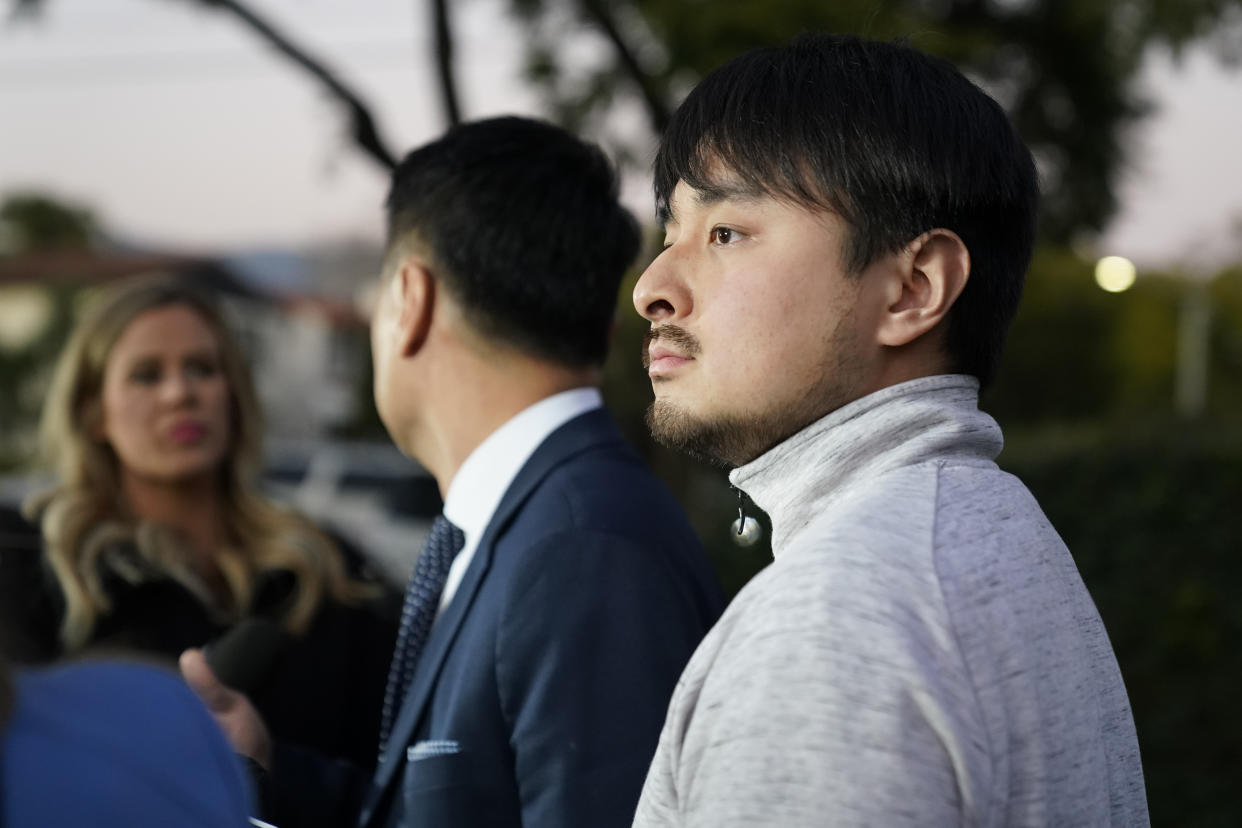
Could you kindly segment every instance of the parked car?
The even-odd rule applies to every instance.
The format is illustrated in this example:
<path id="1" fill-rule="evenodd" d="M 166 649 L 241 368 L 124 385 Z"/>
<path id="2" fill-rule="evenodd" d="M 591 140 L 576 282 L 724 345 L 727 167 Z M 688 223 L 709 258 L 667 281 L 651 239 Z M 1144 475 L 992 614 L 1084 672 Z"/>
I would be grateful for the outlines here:
<path id="1" fill-rule="evenodd" d="M 265 465 L 264 485 L 274 498 L 290 503 L 320 525 L 356 547 L 374 564 L 378 572 L 395 586 L 403 589 L 436 515 L 443 507 L 435 480 L 419 465 L 390 444 L 334 441 L 310 443 L 272 442 Z"/>

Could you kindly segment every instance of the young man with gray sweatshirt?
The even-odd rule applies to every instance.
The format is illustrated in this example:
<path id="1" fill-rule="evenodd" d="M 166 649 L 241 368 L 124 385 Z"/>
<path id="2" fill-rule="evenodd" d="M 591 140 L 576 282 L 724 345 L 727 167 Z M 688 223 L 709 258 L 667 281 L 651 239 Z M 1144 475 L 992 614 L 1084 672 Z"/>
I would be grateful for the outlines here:
<path id="1" fill-rule="evenodd" d="M 992 378 L 1031 254 L 1038 197 L 1035 164 L 999 106 L 949 65 L 905 46 L 810 34 L 786 46 L 750 52 L 713 72 L 687 98 L 672 121 L 656 160 L 656 193 L 667 244 L 634 289 L 634 306 L 652 323 L 644 356 L 655 393 L 649 424 L 661 441 L 734 468 L 729 479 L 772 517 L 774 562 L 742 591 L 695 653 L 677 688 L 635 818 L 638 826 L 1132 826 L 1148 824 L 1142 769 L 1126 691 L 1104 627 L 1068 551 L 1023 484 L 994 464 L 1003 441 L 996 422 L 977 408 L 978 390 Z"/>

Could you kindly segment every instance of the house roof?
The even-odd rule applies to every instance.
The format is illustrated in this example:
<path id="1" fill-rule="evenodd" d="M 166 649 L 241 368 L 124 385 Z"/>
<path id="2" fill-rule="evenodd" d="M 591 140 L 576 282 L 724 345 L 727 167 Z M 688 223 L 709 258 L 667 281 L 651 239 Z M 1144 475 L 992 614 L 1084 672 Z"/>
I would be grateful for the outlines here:
<path id="1" fill-rule="evenodd" d="M 40 284 L 46 286 L 81 286 L 102 284 L 115 280 L 147 273 L 162 273 L 175 274 L 201 281 L 203 286 L 224 293 L 259 298 L 260 293 L 241 280 L 225 263 L 210 257 L 157 253 L 113 252 L 85 249 L 60 249 L 44 251 L 29 251 L 16 256 L 0 258 L 0 285 Z"/>

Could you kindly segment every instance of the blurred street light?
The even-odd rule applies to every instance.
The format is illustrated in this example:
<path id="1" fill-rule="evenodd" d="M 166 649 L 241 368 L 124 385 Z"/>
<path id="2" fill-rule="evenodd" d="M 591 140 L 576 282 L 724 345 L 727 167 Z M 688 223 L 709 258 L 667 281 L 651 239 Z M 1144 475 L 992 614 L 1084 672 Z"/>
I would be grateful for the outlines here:
<path id="1" fill-rule="evenodd" d="M 7 286 L 0 289 L 0 351 L 18 352 L 30 346 L 46 329 L 53 315 L 53 301 L 44 289 L 31 286 Z"/>
<path id="2" fill-rule="evenodd" d="M 1116 293 L 1124 292 L 1134 285 L 1137 274 L 1136 267 L 1129 259 L 1119 256 L 1105 256 L 1097 261 L 1094 274 L 1097 285 L 1105 291 Z"/>

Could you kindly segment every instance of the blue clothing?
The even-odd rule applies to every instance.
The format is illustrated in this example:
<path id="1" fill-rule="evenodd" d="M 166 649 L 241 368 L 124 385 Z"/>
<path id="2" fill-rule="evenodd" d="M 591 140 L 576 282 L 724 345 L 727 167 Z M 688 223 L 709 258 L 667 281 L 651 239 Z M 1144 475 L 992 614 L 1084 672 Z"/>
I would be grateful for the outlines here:
<path id="1" fill-rule="evenodd" d="M 0 823 L 7 828 L 56 828 L 60 826 L 91 826 L 95 828 L 140 828 L 144 826 L 248 826 L 249 798 L 242 767 L 207 711 L 179 677 L 165 670 L 130 664 L 98 662 L 77 664 L 19 674 L 16 683 L 17 701 L 4 733 L 0 769 Z"/>
<path id="2" fill-rule="evenodd" d="M 454 597 L 432 628 L 378 770 L 362 793 L 361 826 L 431 826 L 593 826 L 629 826 L 675 683 L 690 655 L 723 608 L 722 594 L 705 554 L 675 500 L 627 446 L 606 411 L 594 410 L 572 419 L 551 434 L 523 466 L 496 509 Z M 275 779 L 279 790 L 293 773 L 304 778 L 303 793 L 326 790 L 332 778 L 286 754 L 276 756 Z"/>

